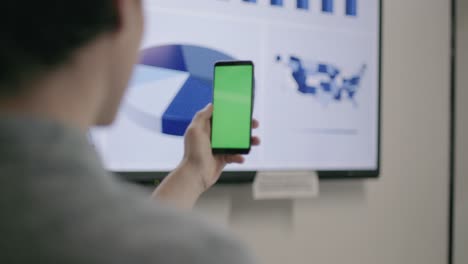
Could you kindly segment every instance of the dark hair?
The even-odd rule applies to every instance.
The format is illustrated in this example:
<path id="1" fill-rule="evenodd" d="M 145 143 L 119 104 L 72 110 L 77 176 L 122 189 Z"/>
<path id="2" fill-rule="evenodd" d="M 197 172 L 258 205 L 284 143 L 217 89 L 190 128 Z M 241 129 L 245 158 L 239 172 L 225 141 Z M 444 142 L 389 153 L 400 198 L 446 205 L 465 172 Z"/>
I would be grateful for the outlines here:
<path id="1" fill-rule="evenodd" d="M 25 82 L 46 71 L 65 63 L 76 50 L 91 41 L 104 32 L 114 30 L 118 22 L 118 17 L 115 5 L 115 0 L 3 0 L 0 9 L 0 96 L 17 93 L 21 83 Z"/>

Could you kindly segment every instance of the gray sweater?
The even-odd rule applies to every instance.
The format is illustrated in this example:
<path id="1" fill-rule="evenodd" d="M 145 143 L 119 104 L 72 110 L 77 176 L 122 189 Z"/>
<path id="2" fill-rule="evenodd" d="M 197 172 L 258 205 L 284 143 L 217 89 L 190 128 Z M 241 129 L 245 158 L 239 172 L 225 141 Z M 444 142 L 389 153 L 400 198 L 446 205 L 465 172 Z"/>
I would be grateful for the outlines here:
<path id="1" fill-rule="evenodd" d="M 17 118 L 0 117 L 0 224 L 0 263 L 81 263 L 85 264 L 120 263 L 133 263 L 137 264 L 156 263 L 231 264 L 252 263 L 251 257 L 238 241 L 233 239 L 222 230 L 211 226 L 191 215 L 166 208 L 149 199 L 148 194 L 137 188 L 118 181 L 103 169 L 99 159 L 84 135 L 77 130 L 48 121 Z"/>

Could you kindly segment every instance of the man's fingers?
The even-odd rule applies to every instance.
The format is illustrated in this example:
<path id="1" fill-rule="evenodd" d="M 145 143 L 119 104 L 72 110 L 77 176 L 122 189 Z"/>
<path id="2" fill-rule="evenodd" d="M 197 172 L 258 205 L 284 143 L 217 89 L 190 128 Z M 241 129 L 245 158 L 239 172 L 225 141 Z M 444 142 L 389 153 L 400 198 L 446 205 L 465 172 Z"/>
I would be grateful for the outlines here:
<path id="1" fill-rule="evenodd" d="M 259 128 L 259 124 L 260 125 L 258 120 L 254 119 L 253 118 L 252 124 L 252 128 L 255 129 Z"/>
<path id="2" fill-rule="evenodd" d="M 211 118 L 213 114 L 213 106 L 211 103 L 201 110 L 196 114 L 195 119 L 199 119 L 206 120 Z M 259 128 L 259 121 L 255 119 L 253 119 L 252 122 L 252 128 L 255 129 Z"/>
<path id="3" fill-rule="evenodd" d="M 255 136 L 256 137 L 252 137 L 252 141 L 251 141 L 253 146 L 258 146 L 262 143 L 261 142 L 260 138 Z"/>
<path id="4" fill-rule="evenodd" d="M 207 120 L 211 118 L 213 113 L 213 107 L 211 103 L 197 113 L 195 117 L 196 120 Z"/>
<path id="5" fill-rule="evenodd" d="M 245 160 L 245 158 L 243 156 L 239 155 L 230 155 L 225 157 L 225 161 L 228 163 L 236 163 L 240 164 L 244 162 Z"/>

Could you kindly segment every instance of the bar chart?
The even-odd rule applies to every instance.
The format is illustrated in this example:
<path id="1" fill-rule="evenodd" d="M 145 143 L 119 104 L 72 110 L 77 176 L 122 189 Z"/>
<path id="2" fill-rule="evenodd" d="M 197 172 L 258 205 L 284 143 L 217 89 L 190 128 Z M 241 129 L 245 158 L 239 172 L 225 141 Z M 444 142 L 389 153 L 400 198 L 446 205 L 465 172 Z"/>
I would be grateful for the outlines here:
<path id="1" fill-rule="evenodd" d="M 339 0 L 341 1 L 345 1 L 345 15 L 348 16 L 354 17 L 358 16 L 358 5 L 357 0 Z M 334 13 L 334 0 L 321 0 L 321 10 L 323 13 L 332 14 Z M 309 10 L 310 6 L 310 0 L 296 0 L 296 8 L 302 10 Z M 270 5 L 274 7 L 284 7 L 284 2 L 289 0 L 270 0 Z M 246 3 L 256 4 L 258 0 L 241 0 Z M 291 0 L 289 1 L 295 1 Z"/>
<path id="2" fill-rule="evenodd" d="M 270 1 L 272 6 L 283 6 L 283 0 L 272 0 Z"/>
<path id="3" fill-rule="evenodd" d="M 332 0 L 322 0 L 322 12 L 329 13 L 333 13 L 334 3 L 334 1 Z"/>

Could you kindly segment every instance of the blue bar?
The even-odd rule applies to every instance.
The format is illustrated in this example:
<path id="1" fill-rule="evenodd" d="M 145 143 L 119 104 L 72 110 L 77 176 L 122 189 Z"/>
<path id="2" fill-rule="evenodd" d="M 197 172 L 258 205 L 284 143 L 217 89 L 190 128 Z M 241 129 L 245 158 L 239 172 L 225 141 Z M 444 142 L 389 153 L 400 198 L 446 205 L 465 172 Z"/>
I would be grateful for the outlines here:
<path id="1" fill-rule="evenodd" d="M 346 15 L 351 16 L 357 16 L 357 0 L 346 0 Z"/>
<path id="2" fill-rule="evenodd" d="M 283 6 L 283 0 L 271 0 L 271 5 L 276 6 Z"/>
<path id="3" fill-rule="evenodd" d="M 328 13 L 333 13 L 333 6 L 334 0 L 322 0 L 322 11 Z"/>
<path id="4" fill-rule="evenodd" d="M 243 2 L 254 3 L 258 2 L 256 1 L 258 0 L 243 0 Z"/>
<path id="5" fill-rule="evenodd" d="M 297 0 L 297 8 L 300 9 L 307 9 L 305 10 L 309 9 L 309 0 Z"/>

